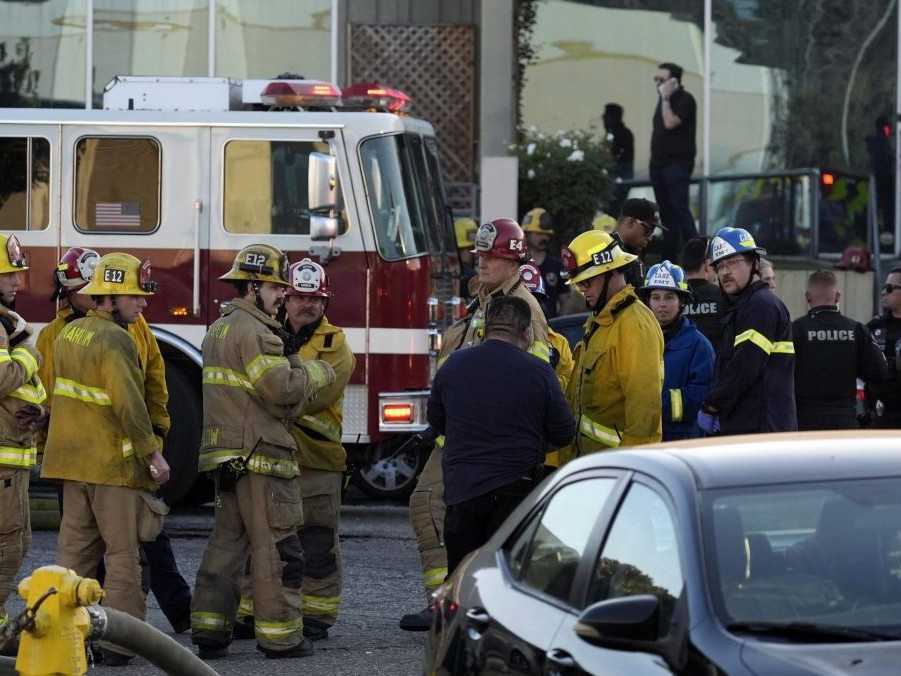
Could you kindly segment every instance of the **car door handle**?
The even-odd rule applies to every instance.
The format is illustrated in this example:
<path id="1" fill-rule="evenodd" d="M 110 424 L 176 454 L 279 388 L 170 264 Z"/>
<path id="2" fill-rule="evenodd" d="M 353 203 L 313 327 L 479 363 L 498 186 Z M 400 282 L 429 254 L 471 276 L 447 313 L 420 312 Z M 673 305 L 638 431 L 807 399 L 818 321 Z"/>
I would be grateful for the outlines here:
<path id="1" fill-rule="evenodd" d="M 483 629 L 488 626 L 491 620 L 490 615 L 484 609 L 476 607 L 468 610 L 465 615 L 468 621 L 479 629 Z"/>
<path id="2" fill-rule="evenodd" d="M 547 661 L 558 668 L 565 669 L 573 669 L 576 665 L 576 661 L 569 653 L 561 649 L 555 648 L 548 651 L 546 655 Z"/>

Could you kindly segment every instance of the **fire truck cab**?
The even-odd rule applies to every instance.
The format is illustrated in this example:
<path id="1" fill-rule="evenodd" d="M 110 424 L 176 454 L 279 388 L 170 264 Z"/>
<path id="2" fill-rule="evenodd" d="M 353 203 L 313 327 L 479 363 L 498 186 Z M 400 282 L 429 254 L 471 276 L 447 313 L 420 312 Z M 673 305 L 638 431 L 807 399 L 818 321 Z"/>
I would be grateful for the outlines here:
<path id="1" fill-rule="evenodd" d="M 121 250 L 150 260 L 159 291 L 145 312 L 165 356 L 173 426 L 165 449 L 174 473 L 167 492 L 173 501 L 188 496 L 195 483 L 202 414 L 200 346 L 208 326 L 219 317 L 219 307 L 235 294 L 229 285 L 218 280 L 241 247 L 260 241 L 283 249 L 293 262 L 309 255 L 326 266 L 333 294 L 326 312 L 331 322 L 343 329 L 358 362 L 344 397 L 344 440 L 357 483 L 373 495 L 393 496 L 409 490 L 424 460 L 415 452 L 394 453 L 406 437 L 425 428 L 425 405 L 443 325 L 460 315 L 458 260 L 433 127 L 426 122 L 399 114 L 408 100 L 402 93 L 372 84 L 340 90 L 328 83 L 298 80 L 240 82 L 221 78 L 116 77 L 106 88 L 103 110 L 2 109 L 0 116 L 0 230 L 15 233 L 28 253 L 30 269 L 16 309 L 38 326 L 54 318 L 53 271 L 61 254 L 74 245 L 106 252 Z"/>

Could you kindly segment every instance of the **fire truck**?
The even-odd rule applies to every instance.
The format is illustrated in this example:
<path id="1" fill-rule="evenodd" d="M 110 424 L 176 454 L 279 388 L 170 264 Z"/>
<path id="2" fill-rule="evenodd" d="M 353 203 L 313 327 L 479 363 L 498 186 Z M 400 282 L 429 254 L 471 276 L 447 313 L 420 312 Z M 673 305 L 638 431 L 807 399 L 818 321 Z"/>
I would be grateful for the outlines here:
<path id="1" fill-rule="evenodd" d="M 326 265 L 333 294 L 326 314 L 343 330 L 358 361 L 344 397 L 344 439 L 356 483 L 372 495 L 390 497 L 409 491 L 424 461 L 415 445 L 402 442 L 426 428 L 425 405 L 443 327 L 463 313 L 458 293 L 459 264 L 433 127 L 404 113 L 411 100 L 400 91 L 372 83 L 340 89 L 329 83 L 302 79 L 237 81 L 223 78 L 116 77 L 106 86 L 103 110 L 0 109 L 0 230 L 15 233 L 27 251 L 30 266 L 25 289 L 18 294 L 17 310 L 38 327 L 54 318 L 53 273 L 57 259 L 71 246 L 89 247 L 102 253 L 124 250 L 149 261 L 160 289 L 145 312 L 164 354 L 173 426 L 165 450 L 174 474 L 166 493 L 173 501 L 197 495 L 196 459 L 202 420 L 200 346 L 208 327 L 235 291 L 219 279 L 239 249 L 263 241 L 286 251 L 292 262 L 308 256 Z"/>

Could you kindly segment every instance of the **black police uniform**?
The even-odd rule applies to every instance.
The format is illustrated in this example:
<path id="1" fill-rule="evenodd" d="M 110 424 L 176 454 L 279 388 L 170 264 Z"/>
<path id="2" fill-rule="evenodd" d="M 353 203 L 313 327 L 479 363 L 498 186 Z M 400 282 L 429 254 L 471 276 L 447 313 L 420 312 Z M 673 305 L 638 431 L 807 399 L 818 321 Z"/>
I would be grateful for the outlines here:
<path id="1" fill-rule="evenodd" d="M 699 330 L 710 342 L 716 351 L 719 347 L 723 331 L 722 325 L 721 308 L 723 301 L 722 293 L 719 286 L 711 283 L 704 279 L 689 279 L 686 280 L 693 297 L 691 302 L 685 305 L 683 312 L 683 316 L 689 317 Z"/>
<path id="2" fill-rule="evenodd" d="M 875 409 L 877 400 L 883 403 L 882 415 L 872 419 L 873 426 L 884 428 L 901 428 L 901 381 L 897 368 L 897 355 L 901 347 L 901 320 L 890 315 L 884 315 L 875 318 L 868 323 L 867 327 L 877 345 L 884 354 L 887 364 L 887 379 L 880 383 L 867 382 L 867 404 L 871 412 Z"/>
<path id="3" fill-rule="evenodd" d="M 842 315 L 835 305 L 815 307 L 792 324 L 792 335 L 795 348 L 795 389 L 799 430 L 853 429 L 859 427 L 856 410 L 856 382 L 858 377 L 867 382 L 882 382 L 888 377 L 885 357 L 862 324 Z"/>
<path id="4" fill-rule="evenodd" d="M 719 416 L 720 434 L 743 434 L 765 432 L 795 431 L 797 427 L 794 386 L 793 353 L 790 316 L 785 306 L 762 280 L 748 285 L 737 297 L 725 297 L 722 340 L 718 352 L 714 383 L 702 408 Z"/>
<path id="5" fill-rule="evenodd" d="M 620 269 L 624 275 L 626 283 L 632 285 L 636 291 L 644 286 L 645 267 L 642 258 L 642 254 L 633 250 L 627 245 L 623 241 L 619 233 L 614 231 L 611 236 L 619 242 L 622 249 L 626 252 L 637 256 L 636 260 Z"/>

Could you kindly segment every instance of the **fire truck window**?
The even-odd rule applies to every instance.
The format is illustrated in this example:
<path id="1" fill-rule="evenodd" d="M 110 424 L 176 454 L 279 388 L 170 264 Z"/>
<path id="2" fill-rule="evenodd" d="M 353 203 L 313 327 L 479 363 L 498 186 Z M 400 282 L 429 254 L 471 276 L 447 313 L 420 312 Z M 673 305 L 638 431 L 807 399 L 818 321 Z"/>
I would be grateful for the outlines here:
<path id="1" fill-rule="evenodd" d="M 361 146 L 361 157 L 367 196 L 380 254 L 387 260 L 396 260 L 420 255 L 428 250 L 422 214 L 418 210 L 418 205 L 412 179 L 414 173 L 408 153 L 403 152 L 400 146 L 402 136 L 385 136 L 365 140 Z"/>
<path id="2" fill-rule="evenodd" d="M 310 212 L 308 206 L 308 176 L 309 154 L 313 152 L 329 153 L 328 144 L 316 142 L 252 140 L 236 140 L 226 143 L 225 150 L 224 224 L 226 231 L 245 234 L 281 234 L 308 235 L 310 228 Z"/>
<path id="3" fill-rule="evenodd" d="M 0 230 L 43 230 L 49 226 L 49 195 L 50 147 L 47 139 L 39 138 L 6 137 L 0 139 Z"/>
<path id="4" fill-rule="evenodd" d="M 93 137 L 80 139 L 76 145 L 75 210 L 75 225 L 80 230 L 90 232 L 119 232 L 145 234 L 152 232 L 159 226 L 161 186 L 161 151 L 157 141 L 150 138 L 124 137 Z"/>

